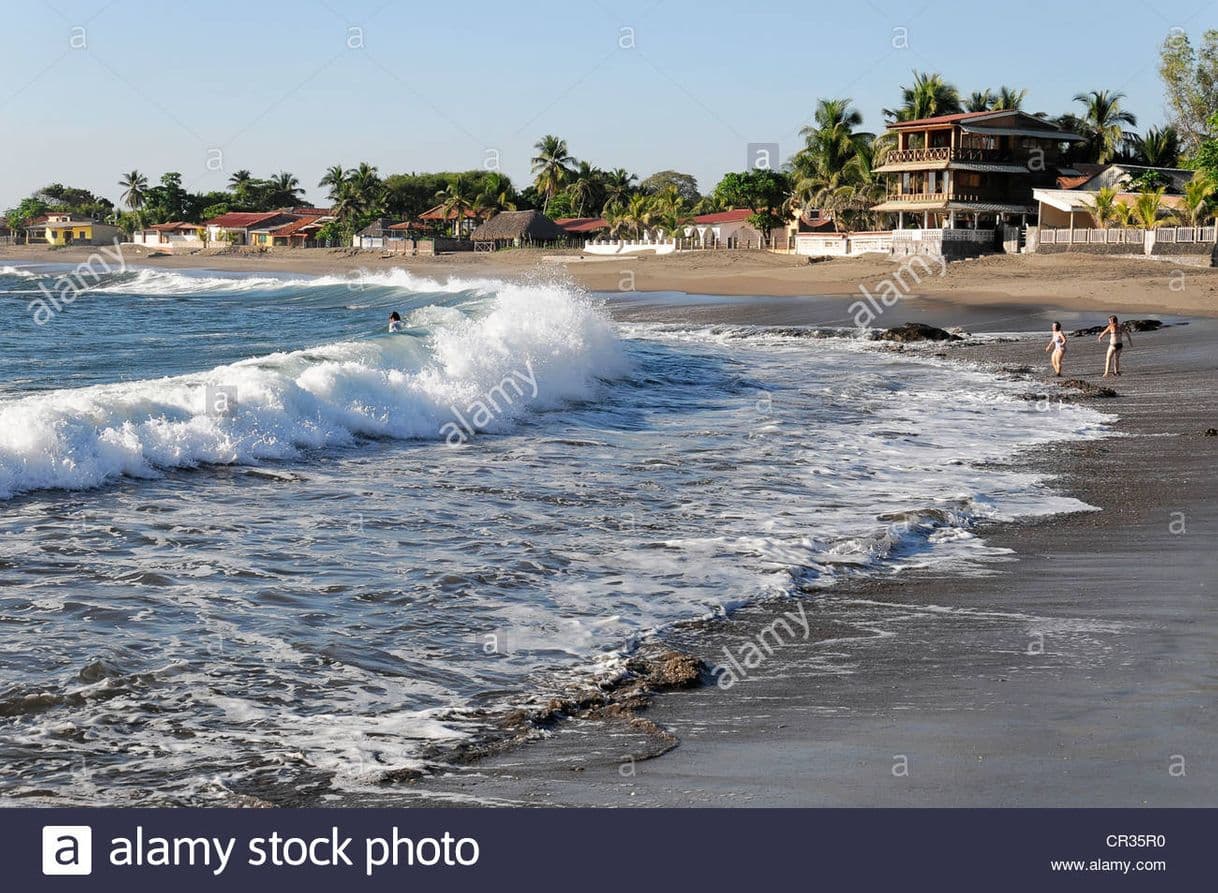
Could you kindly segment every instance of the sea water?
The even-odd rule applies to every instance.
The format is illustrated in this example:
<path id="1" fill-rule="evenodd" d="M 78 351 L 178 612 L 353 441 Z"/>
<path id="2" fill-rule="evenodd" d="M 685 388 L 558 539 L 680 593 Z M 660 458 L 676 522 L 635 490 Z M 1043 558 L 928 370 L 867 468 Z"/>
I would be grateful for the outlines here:
<path id="1" fill-rule="evenodd" d="M 249 795 L 274 802 L 325 802 L 326 796 L 369 789 L 392 770 L 429 768 L 507 709 L 542 702 L 576 679 L 613 676 L 631 650 L 675 621 L 718 615 L 767 596 L 808 597 L 850 575 L 889 575 L 931 565 L 974 574 L 1004 556 L 974 532 L 979 520 L 1030 517 L 1085 508 L 1008 461 L 1032 445 L 1103 435 L 1103 416 L 1078 406 L 1043 407 L 1019 398 L 1020 385 L 940 359 L 884 350 L 848 331 L 826 338 L 784 328 L 613 324 L 599 300 L 558 282 L 430 281 L 401 271 L 345 277 L 249 276 L 147 270 L 112 274 L 38 326 L 29 307 L 60 272 L 49 267 L 0 267 L 0 802 L 72 804 L 225 804 Z M 385 332 L 390 310 L 403 314 L 405 332 Z"/>

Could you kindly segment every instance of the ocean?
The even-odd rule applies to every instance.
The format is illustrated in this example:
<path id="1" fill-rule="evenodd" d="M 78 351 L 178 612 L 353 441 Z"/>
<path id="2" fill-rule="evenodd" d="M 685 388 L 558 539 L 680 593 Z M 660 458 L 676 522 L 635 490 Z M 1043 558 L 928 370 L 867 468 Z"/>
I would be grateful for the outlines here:
<path id="1" fill-rule="evenodd" d="M 613 679 L 632 650 L 678 621 L 717 616 L 772 596 L 806 600 L 850 577 L 941 567 L 962 574 L 988 573 L 1008 556 L 976 533 L 977 524 L 1087 509 L 1013 461 L 1031 446 L 1106 435 L 1105 417 L 1088 408 L 1019 399 L 1025 385 L 921 351 L 892 351 L 851 331 L 614 322 L 604 300 L 557 281 L 427 280 L 402 271 L 329 278 L 148 270 L 113 273 L 48 316 L 33 308 L 64 269 L 0 266 L 0 803 L 74 805 L 224 805 L 243 798 L 323 804 L 378 788 L 387 771 L 430 769 L 509 710 L 541 704 L 577 680 Z M 386 332 L 389 311 L 402 313 L 404 332 Z"/>

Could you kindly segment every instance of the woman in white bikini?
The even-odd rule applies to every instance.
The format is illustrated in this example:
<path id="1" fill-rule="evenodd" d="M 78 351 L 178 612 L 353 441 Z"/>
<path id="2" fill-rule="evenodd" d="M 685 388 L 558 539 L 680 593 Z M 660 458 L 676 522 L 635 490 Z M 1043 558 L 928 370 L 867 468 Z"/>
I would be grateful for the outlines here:
<path id="1" fill-rule="evenodd" d="M 1106 355 L 1104 377 L 1111 375 L 1120 376 L 1120 358 L 1126 337 L 1132 345 L 1132 334 L 1127 324 L 1120 324 L 1117 316 L 1113 315 L 1108 318 L 1108 325 L 1099 335 L 1097 340 L 1102 341 L 1106 335 L 1109 339 L 1109 344 Z"/>
<path id="2" fill-rule="evenodd" d="M 1066 349 L 1067 338 L 1059 322 L 1053 322 L 1052 327 L 1051 340 L 1044 350 L 1051 353 L 1051 364 L 1056 376 L 1062 377 L 1062 365 Z"/>

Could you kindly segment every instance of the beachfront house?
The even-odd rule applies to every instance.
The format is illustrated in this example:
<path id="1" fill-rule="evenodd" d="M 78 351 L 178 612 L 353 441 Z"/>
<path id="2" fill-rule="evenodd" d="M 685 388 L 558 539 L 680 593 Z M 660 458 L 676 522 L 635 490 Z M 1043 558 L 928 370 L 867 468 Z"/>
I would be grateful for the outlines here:
<path id="1" fill-rule="evenodd" d="M 705 214 L 694 217 L 692 223 L 684 228 L 685 237 L 694 241 L 695 247 L 708 248 L 760 248 L 767 244 L 772 245 L 785 245 L 785 228 L 775 228 L 765 236 L 748 222 L 754 212 L 748 208 Z"/>
<path id="2" fill-rule="evenodd" d="M 229 212 L 204 222 L 207 232 L 207 241 L 214 243 L 225 243 L 235 245 L 261 245 L 267 247 L 271 245 L 270 233 L 279 227 L 294 222 L 297 218 L 293 213 L 281 211 L 269 212 Z"/>
<path id="3" fill-rule="evenodd" d="M 391 228 L 394 224 L 393 219 L 381 217 L 374 220 L 368 225 L 353 235 L 352 247 L 368 250 L 373 249 L 383 249 L 387 247 L 387 242 L 393 235 Z"/>
<path id="4" fill-rule="evenodd" d="M 203 224 L 177 221 L 148 226 L 133 233 L 132 241 L 136 244 L 151 247 L 196 247 L 201 248 L 206 246 L 207 229 Z"/>
<path id="5" fill-rule="evenodd" d="M 52 213 L 29 223 L 25 228 L 27 244 L 44 244 L 61 247 L 75 244 L 94 245 L 108 244 L 119 238 L 120 232 L 117 227 L 77 215 Z"/>
<path id="6" fill-rule="evenodd" d="M 521 247 L 546 243 L 565 242 L 568 232 L 538 210 L 520 211 L 504 211 L 477 227 L 470 236 L 475 251 L 491 251 L 506 247 Z"/>
<path id="7" fill-rule="evenodd" d="M 318 236 L 320 229 L 335 218 L 327 214 L 306 214 L 289 223 L 280 225 L 270 230 L 270 234 L 272 247 L 287 247 L 292 248 L 315 247 L 319 245 Z"/>
<path id="8" fill-rule="evenodd" d="M 453 233 L 456 238 L 466 238 L 479 224 L 480 217 L 471 209 L 465 209 L 459 227 L 454 226 L 457 216 L 456 210 L 452 209 L 445 210 L 442 205 L 438 205 L 418 215 L 419 221 L 432 227 L 448 227 L 457 231 Z"/>
<path id="9" fill-rule="evenodd" d="M 1079 175 L 1066 160 L 1065 147 L 1084 138 L 1022 111 L 989 111 L 953 114 L 889 124 L 889 131 L 897 142 L 876 170 L 887 180 L 887 197 L 871 210 L 891 214 L 898 230 L 911 226 L 925 228 L 993 228 L 1003 223 L 1025 224 L 1038 213 L 1032 189 L 1054 187 L 1059 176 Z"/>

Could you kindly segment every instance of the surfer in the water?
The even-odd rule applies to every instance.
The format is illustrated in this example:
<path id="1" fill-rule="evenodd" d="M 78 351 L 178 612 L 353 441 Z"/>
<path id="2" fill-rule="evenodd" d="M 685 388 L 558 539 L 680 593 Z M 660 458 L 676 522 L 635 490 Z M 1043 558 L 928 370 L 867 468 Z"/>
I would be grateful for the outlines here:
<path id="1" fill-rule="evenodd" d="M 397 311 L 393 311 L 389 316 L 388 332 L 393 333 L 400 332 L 405 328 L 399 313 Z"/>

